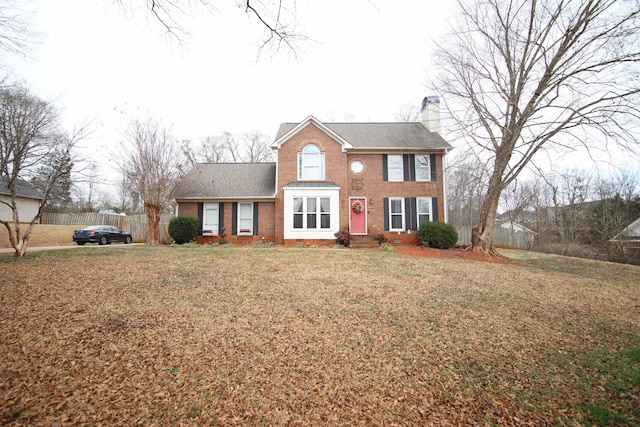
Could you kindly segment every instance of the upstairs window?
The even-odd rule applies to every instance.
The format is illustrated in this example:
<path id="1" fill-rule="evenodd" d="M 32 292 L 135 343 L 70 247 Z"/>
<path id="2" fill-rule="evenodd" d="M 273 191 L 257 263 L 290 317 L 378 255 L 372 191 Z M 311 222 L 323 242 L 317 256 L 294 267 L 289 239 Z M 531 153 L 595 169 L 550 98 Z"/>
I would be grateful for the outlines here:
<path id="1" fill-rule="evenodd" d="M 388 181 L 404 181 L 403 155 L 387 155 L 387 171 Z"/>
<path id="2" fill-rule="evenodd" d="M 415 173 L 416 181 L 430 181 L 431 177 L 430 156 L 428 155 L 415 155 Z"/>
<path id="3" fill-rule="evenodd" d="M 436 154 L 382 154 L 383 177 L 383 181 L 397 182 L 408 181 L 419 181 L 424 182 L 437 180 L 436 165 Z"/>
<path id="4" fill-rule="evenodd" d="M 308 144 L 303 148 L 302 152 L 298 153 L 298 180 L 325 180 L 325 156 L 315 144 Z"/>

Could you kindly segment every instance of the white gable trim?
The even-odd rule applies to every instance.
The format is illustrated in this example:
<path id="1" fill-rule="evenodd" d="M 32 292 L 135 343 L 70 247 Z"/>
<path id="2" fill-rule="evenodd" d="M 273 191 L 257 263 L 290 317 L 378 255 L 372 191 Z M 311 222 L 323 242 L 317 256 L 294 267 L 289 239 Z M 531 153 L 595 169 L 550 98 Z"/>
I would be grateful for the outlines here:
<path id="1" fill-rule="evenodd" d="M 353 145 L 325 125 L 320 121 L 311 115 L 297 125 L 288 132 L 282 136 L 271 145 L 271 148 L 275 150 L 279 149 L 281 145 L 288 141 L 288 140 L 310 124 L 313 124 L 337 142 L 342 146 L 342 150 L 344 153 L 348 149 L 353 148 Z"/>

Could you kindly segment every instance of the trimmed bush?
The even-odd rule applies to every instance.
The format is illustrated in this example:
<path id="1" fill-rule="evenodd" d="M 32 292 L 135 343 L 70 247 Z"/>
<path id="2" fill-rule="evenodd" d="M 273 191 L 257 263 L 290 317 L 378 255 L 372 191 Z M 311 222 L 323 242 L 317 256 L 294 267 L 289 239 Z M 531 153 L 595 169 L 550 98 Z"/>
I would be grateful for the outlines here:
<path id="1" fill-rule="evenodd" d="M 199 231 L 199 225 L 200 221 L 198 217 L 184 215 L 172 218 L 169 223 L 168 228 L 168 234 L 173 239 L 176 244 L 181 244 L 188 243 L 194 240 Z"/>
<path id="2" fill-rule="evenodd" d="M 453 248 L 456 244 L 458 238 L 458 234 L 455 228 L 449 224 L 441 222 L 423 222 L 418 231 L 419 240 L 424 246 L 432 248 L 446 249 Z"/>
<path id="3" fill-rule="evenodd" d="M 350 232 L 346 229 L 342 229 L 334 234 L 336 238 L 336 243 L 343 246 L 348 247 L 350 243 Z"/>
<path id="4" fill-rule="evenodd" d="M 389 239 L 381 232 L 378 233 L 378 234 L 374 236 L 374 240 L 377 241 L 380 246 L 381 246 L 386 243 L 388 243 Z"/>

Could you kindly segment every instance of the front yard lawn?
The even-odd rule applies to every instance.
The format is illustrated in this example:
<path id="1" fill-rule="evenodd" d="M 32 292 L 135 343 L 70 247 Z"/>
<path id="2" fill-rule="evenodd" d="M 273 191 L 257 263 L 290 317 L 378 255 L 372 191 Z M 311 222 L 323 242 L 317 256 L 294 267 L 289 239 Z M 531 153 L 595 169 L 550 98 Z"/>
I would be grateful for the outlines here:
<path id="1" fill-rule="evenodd" d="M 640 421 L 640 267 L 509 251 L 512 262 L 492 263 L 450 258 L 420 257 L 386 251 L 200 246 L 179 247 L 137 247 L 123 252 L 102 248 L 28 253 L 23 260 L 0 254 L 0 423 L 8 425 L 325 425 L 329 426 L 378 425 L 638 425 Z"/>

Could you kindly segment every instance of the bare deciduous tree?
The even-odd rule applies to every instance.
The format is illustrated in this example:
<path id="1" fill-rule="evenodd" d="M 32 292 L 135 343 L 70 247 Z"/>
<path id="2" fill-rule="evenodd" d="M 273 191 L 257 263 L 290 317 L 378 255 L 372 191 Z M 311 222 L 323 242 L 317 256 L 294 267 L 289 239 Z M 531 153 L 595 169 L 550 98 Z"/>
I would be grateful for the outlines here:
<path id="1" fill-rule="evenodd" d="M 486 194 L 487 170 L 485 165 L 469 151 L 465 151 L 464 153 L 460 153 L 454 158 L 458 160 L 449 164 L 446 170 L 448 216 L 448 222 L 456 226 L 467 227 L 473 224 L 477 219 L 484 195 Z"/>
<path id="2" fill-rule="evenodd" d="M 251 18 L 256 19 L 264 29 L 265 33 L 260 43 L 260 50 L 269 49 L 276 53 L 285 48 L 295 54 L 297 43 L 308 38 L 296 30 L 296 0 L 283 0 L 272 2 L 245 0 L 236 0 L 236 6 L 242 10 Z M 185 20 L 192 15 L 198 16 L 204 13 L 215 14 L 216 10 L 215 3 L 208 0 L 112 0 L 123 10 L 129 10 L 135 15 L 142 7 L 152 19 L 160 25 L 163 31 L 179 43 L 183 45 L 189 34 Z"/>
<path id="3" fill-rule="evenodd" d="M 18 86 L 0 88 L 0 179 L 9 192 L 8 198 L 0 199 L 0 203 L 8 207 L 12 213 L 12 220 L 0 220 L 7 230 L 10 242 L 15 251 L 15 257 L 22 257 L 26 251 L 29 238 L 34 226 L 39 220 L 46 205 L 58 183 L 68 171 L 68 164 L 73 162 L 72 150 L 78 142 L 86 136 L 86 127 L 81 128 L 68 137 L 60 133 L 57 112 L 53 105 L 34 96 L 25 88 Z M 38 167 L 45 164 L 49 167 L 39 176 L 42 199 L 36 214 L 31 218 L 27 218 L 28 226 L 23 230 L 24 218 L 20 218 L 18 199 L 20 195 L 18 190 L 28 179 L 36 174 Z"/>
<path id="4" fill-rule="evenodd" d="M 269 145 L 269 138 L 255 130 L 254 132 L 243 134 L 240 145 L 243 147 L 243 152 L 242 159 L 244 162 L 257 163 L 268 162 L 272 160 L 272 151 Z"/>
<path id="5" fill-rule="evenodd" d="M 30 14 L 24 10 L 24 2 L 21 4 L 13 0 L 0 0 L 0 51 L 12 55 L 28 55 L 31 51 L 31 45 L 35 43 L 39 40 L 40 36 L 37 32 L 35 32 L 30 24 L 31 20 Z"/>
<path id="6" fill-rule="evenodd" d="M 253 132 L 238 135 L 226 132 L 218 136 L 208 136 L 201 140 L 199 144 L 195 146 L 189 141 L 184 141 L 181 146 L 181 151 L 184 163 L 183 170 L 187 171 L 192 168 L 198 162 L 215 163 L 233 162 L 258 163 L 272 161 L 272 151 L 269 145 L 270 140 L 267 136 L 254 130 Z"/>
<path id="7" fill-rule="evenodd" d="M 474 2 L 459 1 L 461 16 L 447 42 L 437 46 L 437 58 L 440 74 L 430 83 L 445 102 L 450 114 L 468 139 L 491 155 L 492 164 L 487 193 L 473 234 L 472 249 L 494 253 L 493 238 L 494 221 L 502 190 L 519 175 L 538 153 L 552 146 L 567 148 L 588 147 L 613 141 L 628 145 L 636 140 L 629 122 L 640 117 L 638 68 L 640 63 L 640 8 L 637 0 L 482 0 Z"/>
<path id="8" fill-rule="evenodd" d="M 179 175 L 178 152 L 177 142 L 168 129 L 153 119 L 132 121 L 126 135 L 128 144 L 122 144 L 121 168 L 136 191 L 142 199 L 149 229 L 148 245 L 159 245 L 159 224 L 162 212 L 169 206 L 171 199 L 170 194 Z"/>
<path id="9" fill-rule="evenodd" d="M 404 105 L 399 111 L 395 113 L 395 117 L 396 121 L 406 123 L 419 122 L 421 119 L 421 112 L 416 105 Z"/>

